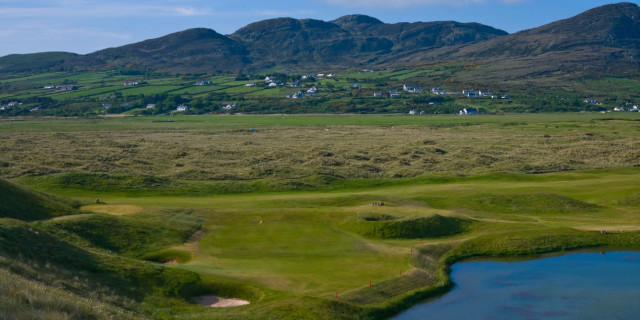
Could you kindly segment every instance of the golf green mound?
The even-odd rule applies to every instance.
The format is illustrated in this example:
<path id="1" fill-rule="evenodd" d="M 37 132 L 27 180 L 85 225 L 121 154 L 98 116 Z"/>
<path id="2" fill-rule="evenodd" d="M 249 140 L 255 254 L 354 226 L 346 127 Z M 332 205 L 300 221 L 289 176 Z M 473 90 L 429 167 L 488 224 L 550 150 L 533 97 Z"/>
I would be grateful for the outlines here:
<path id="1" fill-rule="evenodd" d="M 402 218 L 387 214 L 380 215 L 365 215 L 348 222 L 343 225 L 344 230 L 369 238 L 376 239 L 404 239 L 427 238 L 435 238 L 459 234 L 465 231 L 472 222 L 462 219 L 435 215 L 428 217 L 414 217 L 410 218 L 406 217 Z"/>
<path id="2" fill-rule="evenodd" d="M 466 208 L 481 211 L 507 213 L 530 213 L 541 214 L 564 213 L 595 212 L 603 208 L 600 206 L 561 195 L 549 193 L 532 193 L 529 194 L 491 195 L 475 195 L 460 203 Z"/>

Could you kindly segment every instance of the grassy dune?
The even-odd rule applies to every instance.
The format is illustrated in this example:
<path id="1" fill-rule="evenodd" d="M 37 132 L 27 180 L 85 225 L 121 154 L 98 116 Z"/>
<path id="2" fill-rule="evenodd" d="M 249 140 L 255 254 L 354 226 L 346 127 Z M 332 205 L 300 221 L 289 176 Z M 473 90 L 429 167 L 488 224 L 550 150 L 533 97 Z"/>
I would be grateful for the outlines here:
<path id="1" fill-rule="evenodd" d="M 13 218 L 26 221 L 30 221 L 74 214 L 78 212 L 77 208 L 80 202 L 76 202 L 53 197 L 47 194 L 30 190 L 2 179 L 0 179 L 0 218 Z"/>
<path id="2" fill-rule="evenodd" d="M 423 300 L 446 292 L 452 285 L 448 278 L 448 267 L 457 261 L 475 257 L 524 256 L 589 248 L 640 249 L 640 175 L 636 115 L 613 119 L 608 115 L 585 114 L 573 119 L 564 115 L 537 115 L 469 118 L 349 117 L 177 117 L 169 122 L 151 122 L 163 118 L 27 121 L 0 127 L 0 134 L 8 138 L 0 174 L 37 191 L 13 185 L 15 202 L 69 203 L 43 191 L 84 203 L 81 211 L 47 211 L 40 222 L 39 207 L 26 207 L 23 221 L 0 218 L 0 265 L 9 278 L 24 284 L 23 292 L 6 282 L 0 283 L 11 292 L 8 317 L 23 310 L 41 310 L 52 317 L 67 317 L 187 319 L 213 318 L 228 319 L 384 319 Z M 205 293 L 251 300 L 251 305 L 217 310 L 194 305 L 192 298 Z M 38 292 L 61 292 L 57 307 Z M 86 302 L 100 300 L 99 310 L 86 310 Z M 28 152 L 19 147 L 26 141 L 31 142 Z M 49 139 L 50 147 L 38 139 Z"/>

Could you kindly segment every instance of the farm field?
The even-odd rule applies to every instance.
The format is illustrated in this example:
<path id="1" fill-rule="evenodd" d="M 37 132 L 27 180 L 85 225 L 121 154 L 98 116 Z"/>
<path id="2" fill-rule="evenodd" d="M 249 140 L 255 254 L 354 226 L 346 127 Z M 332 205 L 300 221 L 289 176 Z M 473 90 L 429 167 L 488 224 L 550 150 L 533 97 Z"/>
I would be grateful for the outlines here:
<path id="1" fill-rule="evenodd" d="M 93 116 L 107 114 L 169 115 L 177 112 L 177 105 L 187 105 L 188 109 L 180 112 L 190 114 L 216 114 L 239 113 L 251 114 L 304 113 L 382 113 L 455 114 L 466 108 L 478 109 L 479 113 L 496 114 L 519 112 L 562 112 L 630 110 L 637 111 L 639 82 L 634 79 L 610 77 L 572 79 L 558 84 L 544 83 L 539 87 L 518 83 L 477 84 L 470 80 L 461 80 L 454 76 L 457 72 L 471 67 L 465 64 L 437 64 L 410 69 L 383 69 L 370 72 L 355 70 L 344 70 L 332 77 L 294 74 L 274 73 L 244 75 L 228 74 L 192 74 L 176 75 L 148 73 L 127 74 L 126 69 L 97 72 L 54 72 L 27 76 L 7 75 L 0 79 L 0 116 Z M 297 99 L 286 98 L 300 91 L 305 93 L 315 87 L 315 94 Z M 223 109 L 228 105 L 235 105 L 234 109 Z M 149 103 L 155 106 L 147 110 Z"/>
<path id="2" fill-rule="evenodd" d="M 640 250 L 640 114 L 561 113 L 466 116 L 346 115 L 172 116 L 101 118 L 15 118 L 1 121 L 0 192 L 6 197 L 0 204 L 0 265 L 4 273 L 0 286 L 12 293 L 1 302 L 0 318 L 38 312 L 24 297 L 37 301 L 49 318 L 88 314 L 96 318 L 219 319 L 386 319 L 417 303 L 450 290 L 448 267 L 457 261 L 477 257 L 509 257 L 603 248 Z M 193 303 L 195 297 L 208 294 L 247 300 L 249 305 L 230 308 L 207 308 Z M 55 302 L 40 292 L 61 292 Z"/>

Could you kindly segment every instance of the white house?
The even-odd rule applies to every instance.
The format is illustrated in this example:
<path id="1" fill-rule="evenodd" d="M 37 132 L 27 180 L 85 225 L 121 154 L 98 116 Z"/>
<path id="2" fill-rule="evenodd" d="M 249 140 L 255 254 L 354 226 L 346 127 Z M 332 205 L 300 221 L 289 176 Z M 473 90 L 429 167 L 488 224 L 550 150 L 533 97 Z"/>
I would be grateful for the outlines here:
<path id="1" fill-rule="evenodd" d="M 270 82 L 272 83 L 269 83 L 268 87 L 274 88 L 272 87 L 276 87 L 279 85 L 275 82 Z"/>
<path id="2" fill-rule="evenodd" d="M 334 73 L 330 73 L 325 76 L 328 78 L 335 78 L 336 76 L 336 74 Z"/>
<path id="3" fill-rule="evenodd" d="M 236 104 L 228 104 L 223 106 L 222 105 L 221 109 L 226 110 L 232 110 L 236 108 Z"/>
<path id="4" fill-rule="evenodd" d="M 397 93 L 391 93 L 390 96 L 390 98 L 397 98 L 401 97 L 401 95 Z"/>
<path id="5" fill-rule="evenodd" d="M 146 109 L 153 109 L 155 108 L 155 104 L 147 104 Z"/>
<path id="6" fill-rule="evenodd" d="M 414 110 L 410 110 L 409 113 L 409 115 L 415 115 L 416 113 L 416 111 Z"/>
<path id="7" fill-rule="evenodd" d="M 353 89 L 361 89 L 361 85 L 356 83 L 354 84 L 352 84 L 351 87 Z"/>
<path id="8" fill-rule="evenodd" d="M 177 107 L 176 110 L 179 111 L 186 111 L 188 110 L 188 106 L 184 105 L 181 105 Z"/>
<path id="9" fill-rule="evenodd" d="M 246 82 L 245 87 L 254 87 L 258 84 L 254 83 L 247 83 Z"/>
<path id="10" fill-rule="evenodd" d="M 125 81 L 124 84 L 126 86 L 134 86 L 140 84 L 136 81 Z"/>
<path id="11" fill-rule="evenodd" d="M 476 108 L 467 108 L 460 110 L 460 114 L 463 115 L 477 115 L 479 114 L 479 110 Z"/>
<path id="12" fill-rule="evenodd" d="M 383 96 L 382 92 L 375 92 L 374 95 L 374 97 L 379 98 Z"/>
<path id="13" fill-rule="evenodd" d="M 404 84 L 403 86 L 403 90 L 406 91 L 413 91 L 415 87 L 414 85 L 410 84 Z"/>
<path id="14" fill-rule="evenodd" d="M 300 99 L 304 97 L 304 93 L 301 91 L 299 91 L 289 97 L 292 99 Z"/>

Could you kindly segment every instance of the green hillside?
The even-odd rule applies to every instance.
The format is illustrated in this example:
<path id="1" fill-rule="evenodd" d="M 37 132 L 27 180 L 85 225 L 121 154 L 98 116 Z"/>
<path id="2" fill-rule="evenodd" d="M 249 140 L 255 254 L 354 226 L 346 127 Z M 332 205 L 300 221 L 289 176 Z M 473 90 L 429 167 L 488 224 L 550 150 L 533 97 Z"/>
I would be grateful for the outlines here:
<path id="1" fill-rule="evenodd" d="M 78 203 L 73 201 L 60 199 L 40 192 L 29 190 L 0 178 L 0 218 L 11 218 L 26 221 L 38 220 L 67 215 L 76 214 Z"/>

